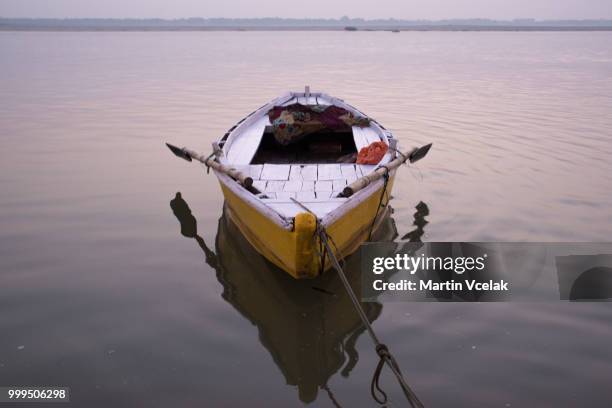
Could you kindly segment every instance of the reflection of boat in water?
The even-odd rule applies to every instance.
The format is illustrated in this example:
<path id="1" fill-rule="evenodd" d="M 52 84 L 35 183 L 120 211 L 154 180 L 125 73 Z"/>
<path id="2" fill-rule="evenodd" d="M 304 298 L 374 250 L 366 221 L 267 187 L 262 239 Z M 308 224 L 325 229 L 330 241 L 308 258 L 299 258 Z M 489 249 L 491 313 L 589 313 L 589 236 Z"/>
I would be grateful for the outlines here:
<path id="1" fill-rule="evenodd" d="M 426 203 L 420 201 L 415 208 L 417 210 L 414 214 L 414 219 L 413 224 L 416 228 L 403 236 L 402 235 L 402 240 L 407 240 L 411 242 L 422 242 L 421 238 L 424 234 L 424 228 L 429 222 L 424 218 L 429 215 L 429 208 Z"/>
<path id="2" fill-rule="evenodd" d="M 365 330 L 336 274 L 325 274 L 313 280 L 297 281 L 280 270 L 258 254 L 229 219 L 220 217 L 216 243 L 216 250 L 219 262 L 217 276 L 224 289 L 223 298 L 231 304 L 245 317 L 258 327 L 260 341 L 270 353 L 285 377 L 287 383 L 298 387 L 300 401 L 310 402 L 316 399 L 319 388 L 325 387 L 331 376 L 340 370 L 343 376 L 347 376 L 359 360 L 355 345 L 358 338 Z M 347 258 L 347 275 L 354 289 L 359 292 L 361 283 L 358 257 Z M 370 321 L 377 320 L 382 310 L 382 304 L 374 302 L 361 304 Z M 392 240 L 397 236 L 393 219 L 387 215 L 384 227 L 379 228 L 378 233 L 386 236 L 387 240 Z"/>
<path id="3" fill-rule="evenodd" d="M 328 391 L 327 384 L 332 375 L 340 371 L 346 378 L 358 362 L 358 354 L 355 347 L 357 340 L 365 329 L 342 285 L 336 274 L 325 274 L 311 280 L 296 280 L 259 255 L 225 214 L 219 219 L 215 248 L 216 256 L 197 233 L 196 221 L 184 200 L 178 195 L 170 204 L 179 221 L 185 236 L 195 238 L 206 254 L 206 260 L 215 269 L 217 278 L 223 287 L 222 297 L 259 329 L 259 340 L 269 352 L 284 376 L 287 384 L 297 386 L 300 400 L 304 402 L 314 402 L 320 388 Z M 393 241 L 397 236 L 395 224 L 388 210 L 373 239 L 379 241 Z M 345 267 L 351 286 L 359 293 L 361 285 L 359 257 L 347 257 Z M 370 321 L 376 320 L 381 315 L 382 305 L 376 301 L 361 304 Z"/>

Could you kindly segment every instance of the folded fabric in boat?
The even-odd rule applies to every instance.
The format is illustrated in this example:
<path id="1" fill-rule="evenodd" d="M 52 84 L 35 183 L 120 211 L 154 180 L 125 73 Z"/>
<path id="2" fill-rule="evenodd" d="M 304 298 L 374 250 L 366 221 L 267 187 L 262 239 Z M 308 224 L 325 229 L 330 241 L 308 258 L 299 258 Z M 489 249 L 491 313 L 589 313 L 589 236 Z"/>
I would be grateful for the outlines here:
<path id="1" fill-rule="evenodd" d="M 388 147 L 384 142 L 380 141 L 376 141 L 367 146 L 364 147 L 359 151 L 356 162 L 358 164 L 363 164 L 374 165 L 379 163 L 387 152 L 388 151 Z"/>
<path id="2" fill-rule="evenodd" d="M 368 118 L 355 115 L 343 108 L 331 105 L 304 105 L 296 103 L 288 106 L 276 106 L 269 111 L 268 115 L 273 128 L 274 136 L 278 143 L 285 145 L 299 141 L 305 136 L 324 129 L 335 130 L 340 130 L 349 128 L 353 126 L 365 127 L 369 126 L 370 122 Z"/>

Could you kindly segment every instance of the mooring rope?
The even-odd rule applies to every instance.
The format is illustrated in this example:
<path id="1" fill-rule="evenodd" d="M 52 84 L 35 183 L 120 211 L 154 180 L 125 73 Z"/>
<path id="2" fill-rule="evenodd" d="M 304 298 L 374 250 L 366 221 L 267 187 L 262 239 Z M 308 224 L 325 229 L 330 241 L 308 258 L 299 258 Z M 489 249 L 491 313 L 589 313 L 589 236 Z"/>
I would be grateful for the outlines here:
<path id="1" fill-rule="evenodd" d="M 303 204 L 292 197 L 293 201 L 308 212 L 314 215 L 317 220 L 316 232 L 326 251 L 333 266 L 336 270 L 354 307 L 367 330 L 375 346 L 376 352 L 380 359 L 374 374 L 371 385 L 371 393 L 374 400 L 381 405 L 386 404 L 388 399 L 386 394 L 381 388 L 379 384 L 380 376 L 384 364 L 387 364 L 397 379 L 408 401 L 413 408 L 423 408 L 424 406 L 406 382 L 396 361 L 386 345 L 380 342 L 368 318 L 350 284 L 341 266 L 330 245 L 333 240 L 315 214 Z"/>
<path id="2" fill-rule="evenodd" d="M 207 170 L 207 174 L 211 173 L 210 172 L 210 165 L 208 164 L 208 160 L 214 157 L 217 154 L 214 152 L 212 152 L 205 160 L 203 164 L 206 166 Z"/>
<path id="3" fill-rule="evenodd" d="M 327 393 L 335 408 L 342 408 L 342 407 L 335 397 L 333 393 L 327 384 L 327 383 L 322 386 L 322 387 Z"/>
<path id="4" fill-rule="evenodd" d="M 407 399 L 412 407 L 423 407 L 423 405 L 415 394 L 407 384 L 395 359 L 386 345 L 380 342 L 369 321 L 362 307 L 337 259 L 329 246 L 328 235 L 324 227 L 319 222 L 317 226 L 319 236 L 327 250 L 328 255 L 342 282 L 353 304 L 375 345 L 376 352 L 380 359 L 372 379 L 371 390 L 372 397 L 381 405 L 387 403 L 387 394 L 380 388 L 379 381 L 383 366 L 386 363 L 389 367 L 396 377 Z"/>

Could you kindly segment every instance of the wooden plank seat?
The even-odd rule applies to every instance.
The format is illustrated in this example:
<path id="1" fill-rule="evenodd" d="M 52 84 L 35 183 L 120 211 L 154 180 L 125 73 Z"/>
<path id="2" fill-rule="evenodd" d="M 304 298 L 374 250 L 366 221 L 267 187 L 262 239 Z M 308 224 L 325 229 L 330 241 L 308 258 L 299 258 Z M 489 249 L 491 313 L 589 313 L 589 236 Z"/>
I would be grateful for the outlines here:
<path id="1" fill-rule="evenodd" d="M 295 203 L 290 199 L 294 198 L 302 202 L 314 204 L 321 212 L 336 207 L 346 199 L 337 197 L 342 190 L 358 178 L 372 171 L 377 166 L 349 164 L 295 164 L 291 165 L 269 164 L 255 165 L 235 166 L 253 179 L 253 185 L 260 193 L 259 198 L 266 203 L 287 216 L 291 213 L 293 217 L 300 209 L 290 205 Z M 321 206 L 322 203 L 333 203 Z"/>

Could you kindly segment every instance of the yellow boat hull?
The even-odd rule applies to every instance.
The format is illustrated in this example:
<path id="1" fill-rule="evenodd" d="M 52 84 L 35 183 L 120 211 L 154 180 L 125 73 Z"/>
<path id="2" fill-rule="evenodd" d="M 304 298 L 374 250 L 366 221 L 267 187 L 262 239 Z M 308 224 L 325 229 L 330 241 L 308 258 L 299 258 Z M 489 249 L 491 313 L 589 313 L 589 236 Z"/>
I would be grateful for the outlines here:
<path id="1" fill-rule="evenodd" d="M 316 234 L 316 218 L 306 211 L 297 215 L 292 229 L 284 228 L 273 221 L 264 213 L 252 205 L 221 182 L 220 183 L 225 199 L 227 214 L 251 245 L 265 258 L 297 279 L 314 278 L 331 267 L 329 256 L 323 257 L 320 242 Z M 371 230 L 376 230 L 388 203 L 394 180 L 394 173 L 389 179 L 382 202 L 385 208 L 379 208 L 384 187 L 375 190 L 328 225 L 323 225 L 331 239 L 335 256 L 341 259 L 355 252 L 363 242 L 367 240 Z M 378 211 L 377 223 L 371 227 Z"/>

